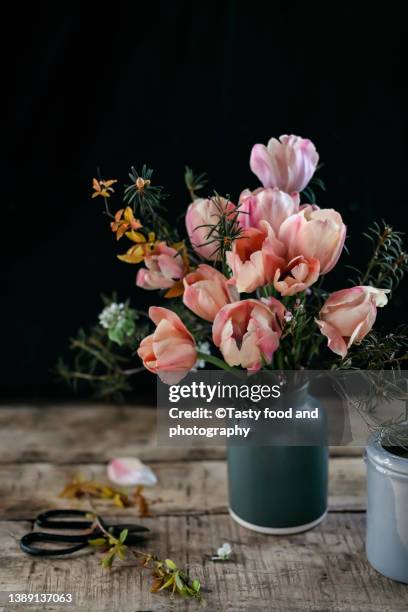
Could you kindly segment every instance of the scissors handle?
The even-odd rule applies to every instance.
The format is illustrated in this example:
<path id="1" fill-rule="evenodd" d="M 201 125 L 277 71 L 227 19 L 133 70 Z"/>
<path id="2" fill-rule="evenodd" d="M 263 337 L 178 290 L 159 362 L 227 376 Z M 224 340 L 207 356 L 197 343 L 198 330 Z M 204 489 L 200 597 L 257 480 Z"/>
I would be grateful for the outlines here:
<path id="1" fill-rule="evenodd" d="M 53 556 L 71 554 L 88 546 L 88 536 L 84 537 L 84 535 L 68 535 L 52 534 L 40 532 L 30 532 L 23 536 L 20 541 L 20 547 L 22 551 L 28 554 L 36 556 Z M 52 549 L 34 546 L 33 544 L 38 542 L 47 543 L 53 542 L 60 543 L 76 543 L 76 545 L 69 547 L 56 549 Z"/>
<path id="2" fill-rule="evenodd" d="M 65 520 L 55 520 L 55 519 L 67 517 L 70 518 L 80 517 L 84 518 L 90 513 L 86 511 L 75 509 L 54 509 L 42 513 L 38 515 L 35 521 L 36 526 L 44 528 L 57 529 L 64 529 L 68 530 L 72 529 L 83 530 L 87 530 L 92 528 L 94 524 L 91 520 L 86 521 L 76 520 L 69 521 Z M 144 526 L 132 523 L 128 524 L 127 523 L 116 525 L 112 525 L 106 524 L 102 521 L 104 526 L 107 530 L 112 529 L 114 536 L 119 535 L 122 529 L 128 529 L 129 533 L 144 532 L 149 532 L 148 528 Z M 99 516 L 99 521 L 103 520 Z"/>
<path id="3" fill-rule="evenodd" d="M 92 521 L 88 520 L 84 521 L 76 520 L 69 521 L 65 520 L 55 520 L 55 518 L 73 517 L 71 518 L 80 517 L 85 518 L 89 513 L 86 511 L 75 509 L 54 509 L 42 513 L 37 516 L 35 523 L 38 527 L 58 529 L 74 529 L 83 530 L 90 529 L 93 525 Z"/>

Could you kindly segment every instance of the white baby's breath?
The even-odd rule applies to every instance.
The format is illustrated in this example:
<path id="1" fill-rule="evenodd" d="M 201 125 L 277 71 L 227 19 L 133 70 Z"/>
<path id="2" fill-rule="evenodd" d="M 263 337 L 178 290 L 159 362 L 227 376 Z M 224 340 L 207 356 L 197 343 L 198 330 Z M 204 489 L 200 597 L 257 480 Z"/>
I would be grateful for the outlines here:
<path id="1" fill-rule="evenodd" d="M 125 312 L 125 303 L 120 303 L 112 302 L 111 304 L 105 307 L 99 316 L 99 322 L 102 327 L 106 329 L 110 329 L 114 327 L 124 318 Z"/>
<path id="2" fill-rule="evenodd" d="M 211 355 L 210 347 L 210 343 L 207 341 L 203 341 L 205 342 L 199 342 L 197 345 L 197 349 L 198 351 L 207 355 Z M 205 363 L 206 363 L 204 359 L 198 359 L 195 364 L 192 370 L 195 371 L 198 369 L 201 369 L 205 367 Z"/>

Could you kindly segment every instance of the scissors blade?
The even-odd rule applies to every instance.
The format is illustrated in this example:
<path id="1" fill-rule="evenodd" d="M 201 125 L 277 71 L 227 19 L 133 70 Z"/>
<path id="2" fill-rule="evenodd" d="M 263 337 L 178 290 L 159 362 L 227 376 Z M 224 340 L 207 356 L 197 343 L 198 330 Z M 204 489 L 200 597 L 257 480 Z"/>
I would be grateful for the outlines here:
<path id="1" fill-rule="evenodd" d="M 141 534 L 129 534 L 125 540 L 125 544 L 130 546 L 138 544 L 145 541 L 145 534 L 139 533 Z"/>
<path id="2" fill-rule="evenodd" d="M 126 529 L 128 530 L 129 534 L 134 533 L 146 533 L 150 531 L 147 527 L 141 525 L 135 524 L 122 524 L 106 525 L 107 530 L 112 532 L 115 537 L 118 537 L 123 530 Z"/>

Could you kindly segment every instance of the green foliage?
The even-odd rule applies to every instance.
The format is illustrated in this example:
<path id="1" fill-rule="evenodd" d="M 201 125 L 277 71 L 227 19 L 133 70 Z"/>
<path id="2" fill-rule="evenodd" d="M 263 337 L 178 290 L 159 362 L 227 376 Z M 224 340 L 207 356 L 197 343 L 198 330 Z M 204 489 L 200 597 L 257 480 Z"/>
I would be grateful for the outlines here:
<path id="1" fill-rule="evenodd" d="M 89 545 L 100 551 L 105 553 L 101 561 L 101 566 L 104 568 L 110 568 L 117 557 L 122 561 L 126 559 L 127 547 L 125 543 L 128 533 L 128 529 L 123 529 L 120 533 L 119 538 L 117 538 L 107 531 L 103 531 L 103 536 L 98 538 L 88 540 Z"/>
<path id="2" fill-rule="evenodd" d="M 161 203 L 168 195 L 163 194 L 163 187 L 152 185 L 152 181 L 153 169 L 149 168 L 144 163 L 140 175 L 133 165 L 128 175 L 131 181 L 130 185 L 125 186 L 124 198 L 124 202 L 132 206 L 134 214 L 139 210 L 143 218 L 150 216 L 159 209 L 165 210 Z M 140 188 L 138 185 L 138 179 L 141 179 Z"/>
<path id="3" fill-rule="evenodd" d="M 161 203 L 169 196 L 163 192 L 163 187 L 152 184 L 152 180 L 153 170 L 149 168 L 144 164 L 140 173 L 132 166 L 128 176 L 132 182 L 130 185 L 125 186 L 124 196 L 123 201 L 132 207 L 134 215 L 141 219 L 144 228 L 153 231 L 161 239 L 169 241 L 177 241 L 177 234 L 174 228 L 163 218 L 162 213 L 166 211 L 166 207 Z"/>
<path id="4" fill-rule="evenodd" d="M 380 223 L 375 223 L 364 235 L 369 239 L 373 246 L 373 254 L 364 273 L 355 268 L 348 266 L 358 274 L 357 279 L 353 284 L 362 285 L 370 285 L 379 288 L 389 289 L 392 293 L 396 288 L 408 270 L 408 254 L 404 251 L 403 234 L 394 230 L 394 229 L 383 221 Z"/>
<path id="5" fill-rule="evenodd" d="M 243 234 L 243 229 L 238 221 L 238 217 L 241 212 L 239 204 L 232 210 L 225 206 L 221 197 L 215 191 L 215 195 L 211 199 L 215 206 L 215 214 L 217 221 L 213 224 L 204 224 L 198 227 L 204 227 L 208 229 L 205 242 L 197 246 L 209 245 L 213 245 L 214 249 L 211 255 L 215 257 L 218 262 L 221 262 L 223 274 L 228 277 L 230 276 L 228 267 L 226 263 L 226 253 L 232 249 L 233 242 L 239 238 Z M 228 195 L 225 200 L 229 201 Z"/>
<path id="6" fill-rule="evenodd" d="M 345 359 L 340 362 L 336 361 L 333 367 L 337 369 L 380 370 L 387 370 L 392 369 L 399 370 L 408 359 L 408 325 L 399 326 L 395 332 L 383 333 L 373 330 L 364 338 L 360 344 L 351 346 Z"/>
<path id="7" fill-rule="evenodd" d="M 148 562 L 153 563 L 153 572 L 154 580 L 151 588 L 151 592 L 158 592 L 166 590 L 172 593 L 176 593 L 183 597 L 201 599 L 201 583 L 197 579 L 190 581 L 187 573 L 181 569 L 170 559 L 161 560 L 151 557 Z"/>
<path id="8" fill-rule="evenodd" d="M 287 310 L 287 320 L 284 325 L 279 347 L 274 356 L 273 368 L 281 370 L 295 370 L 301 367 L 309 368 L 314 359 L 320 355 L 320 348 L 324 338 L 319 332 L 314 321 L 320 308 L 321 302 L 321 294 L 318 289 L 313 289 L 282 300 Z"/>
<path id="9" fill-rule="evenodd" d="M 185 174 L 184 176 L 187 189 L 188 190 L 192 200 L 197 198 L 196 192 L 203 189 L 207 183 L 206 174 L 202 173 L 197 175 L 196 176 L 192 169 L 187 166 L 185 168 Z"/>
<path id="10" fill-rule="evenodd" d="M 134 309 L 130 308 L 128 301 L 124 303 L 118 303 L 115 301 L 110 302 L 112 303 L 107 304 L 99 316 L 99 321 L 102 327 L 108 330 L 108 336 L 111 341 L 115 342 L 121 346 L 125 345 L 128 341 L 131 342 L 136 332 L 136 321 L 138 318 L 138 314 Z"/>
<path id="11" fill-rule="evenodd" d="M 167 591 L 173 594 L 177 594 L 183 597 L 201 599 L 201 584 L 199 580 L 195 579 L 191 581 L 186 571 L 178 567 L 174 561 L 170 559 L 161 560 L 154 555 L 139 551 L 131 550 L 134 555 L 142 558 L 142 566 L 152 568 L 153 582 L 151 586 L 151 592 L 156 592 Z M 94 516 L 95 524 L 102 533 L 101 537 L 89 540 L 88 543 L 97 550 L 102 551 L 104 555 L 101 560 L 101 564 L 103 568 L 111 568 L 116 558 L 123 561 L 127 558 L 129 548 L 126 544 L 126 540 L 128 535 L 128 529 L 123 529 L 118 538 L 114 537 L 112 533 L 104 527 L 103 522 L 100 517 Z"/>
<path id="12" fill-rule="evenodd" d="M 83 384 L 88 385 L 99 399 L 122 401 L 124 392 L 132 390 L 131 380 L 134 375 L 144 370 L 143 366 L 135 367 L 136 358 L 134 354 L 139 342 L 148 334 L 149 326 L 138 321 L 141 313 L 131 308 L 125 302 L 124 317 L 105 317 L 105 321 L 108 326 L 104 327 L 100 324 L 93 325 L 89 330 L 79 330 L 78 335 L 70 340 L 70 347 L 73 356 L 70 364 L 61 359 L 57 362 L 56 373 L 77 392 Z M 103 298 L 105 309 L 116 303 L 114 298 Z"/>

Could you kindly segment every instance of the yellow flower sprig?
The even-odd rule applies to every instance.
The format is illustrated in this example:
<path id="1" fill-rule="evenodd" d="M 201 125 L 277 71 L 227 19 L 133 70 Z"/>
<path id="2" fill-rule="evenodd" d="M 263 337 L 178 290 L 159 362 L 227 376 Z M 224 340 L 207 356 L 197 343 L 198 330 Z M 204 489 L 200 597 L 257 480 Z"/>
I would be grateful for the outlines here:
<path id="1" fill-rule="evenodd" d="M 131 264 L 138 264 L 144 261 L 146 255 L 154 254 L 155 249 L 158 243 L 154 232 L 148 232 L 147 238 L 143 233 L 132 230 L 125 232 L 126 237 L 130 240 L 135 243 L 134 245 L 129 248 L 125 254 L 119 255 L 117 256 L 120 261 Z"/>
<path id="2" fill-rule="evenodd" d="M 94 198 L 100 196 L 104 198 L 109 198 L 114 191 L 112 185 L 118 182 L 116 179 L 104 180 L 99 180 L 93 177 L 93 186 L 94 192 L 91 197 Z"/>
<path id="3" fill-rule="evenodd" d="M 129 231 L 140 229 L 142 225 L 139 220 L 135 218 L 132 210 L 129 206 L 124 209 L 120 209 L 115 213 L 114 217 L 114 221 L 110 223 L 112 231 L 116 234 L 117 241 L 121 238 Z"/>
<path id="4" fill-rule="evenodd" d="M 140 517 L 150 516 L 150 501 L 146 499 L 143 493 L 143 486 L 137 486 L 133 492 L 129 494 L 123 492 L 108 485 L 96 481 L 83 479 L 81 476 L 77 476 L 63 488 L 58 497 L 73 499 L 80 499 L 84 497 L 88 497 L 96 499 L 110 501 L 115 506 L 119 508 L 133 507 L 137 507 Z"/>

